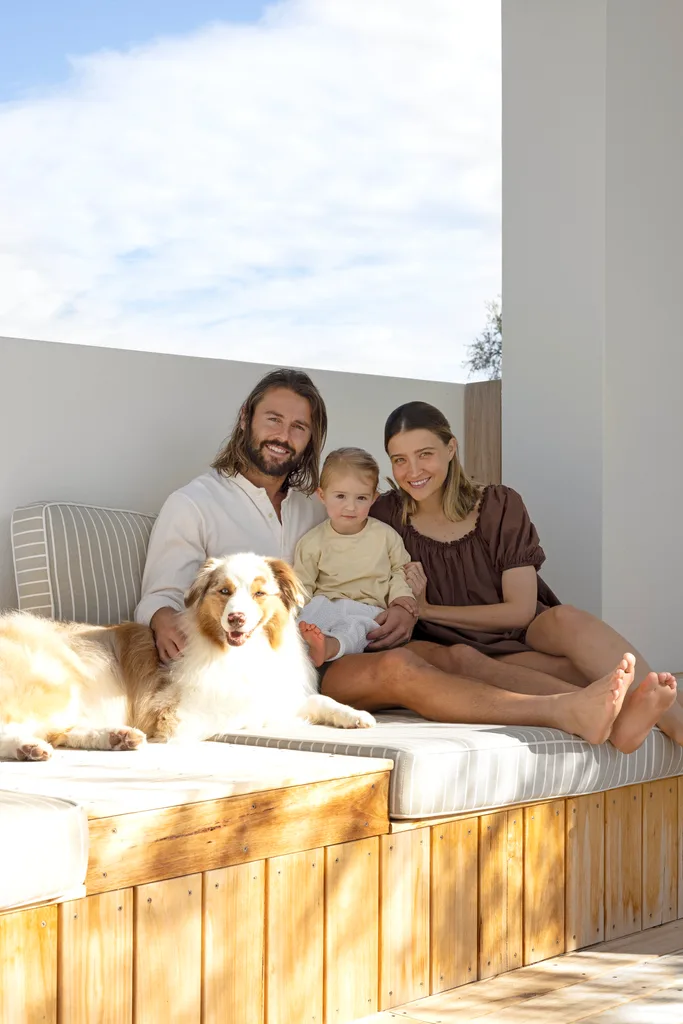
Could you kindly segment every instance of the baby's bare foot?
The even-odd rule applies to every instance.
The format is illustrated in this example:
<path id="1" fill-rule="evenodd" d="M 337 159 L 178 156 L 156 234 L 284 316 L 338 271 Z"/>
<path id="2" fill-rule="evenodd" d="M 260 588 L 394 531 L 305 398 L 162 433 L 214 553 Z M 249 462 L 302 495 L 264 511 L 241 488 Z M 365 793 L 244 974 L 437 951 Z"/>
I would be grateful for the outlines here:
<path id="1" fill-rule="evenodd" d="M 309 654 L 314 665 L 318 667 L 324 663 L 325 659 L 325 636 L 319 628 L 311 623 L 301 622 L 299 628 L 304 641 L 309 649 Z"/>
<path id="2" fill-rule="evenodd" d="M 626 654 L 614 671 L 574 694 L 562 694 L 558 699 L 563 703 L 563 710 L 567 716 L 567 724 L 562 727 L 593 744 L 603 744 L 610 736 L 615 720 L 619 714 L 627 691 L 634 679 L 635 659 L 632 654 Z"/>
<path id="3" fill-rule="evenodd" d="M 325 636 L 318 627 L 310 623 L 300 622 L 299 627 L 302 636 L 309 649 L 309 654 L 314 665 L 318 667 L 335 656 L 339 651 L 339 642 L 332 637 Z"/>
<path id="4" fill-rule="evenodd" d="M 610 739 L 615 747 L 625 753 L 632 753 L 642 744 L 653 727 L 662 715 L 676 700 L 677 683 L 675 677 L 670 673 L 662 673 L 650 672 L 643 681 L 632 693 L 620 716 L 615 723 Z"/>

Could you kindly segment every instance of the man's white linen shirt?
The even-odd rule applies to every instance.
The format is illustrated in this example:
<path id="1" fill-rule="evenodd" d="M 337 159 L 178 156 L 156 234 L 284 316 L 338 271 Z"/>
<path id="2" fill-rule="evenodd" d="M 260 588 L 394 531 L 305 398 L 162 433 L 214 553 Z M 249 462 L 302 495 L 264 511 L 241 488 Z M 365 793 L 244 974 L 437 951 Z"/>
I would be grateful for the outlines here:
<path id="1" fill-rule="evenodd" d="M 135 621 L 148 625 L 156 611 L 163 607 L 170 607 L 178 611 L 184 609 L 184 596 L 194 580 L 200 567 L 207 558 L 246 552 L 293 561 L 296 544 L 304 534 L 326 518 L 325 508 L 316 496 L 311 497 L 291 488 L 281 504 L 281 523 L 265 490 L 255 486 L 241 475 L 227 477 L 212 469 L 171 494 L 164 504 L 152 530 L 142 581 L 141 598 L 135 613 Z"/>

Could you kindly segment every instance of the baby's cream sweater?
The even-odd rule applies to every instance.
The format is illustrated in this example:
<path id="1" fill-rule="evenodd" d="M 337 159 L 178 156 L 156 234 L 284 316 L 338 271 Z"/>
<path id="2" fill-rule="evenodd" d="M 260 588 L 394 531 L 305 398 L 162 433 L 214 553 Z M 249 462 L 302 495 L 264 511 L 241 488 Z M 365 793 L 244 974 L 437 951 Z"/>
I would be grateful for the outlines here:
<path id="1" fill-rule="evenodd" d="M 296 547 L 294 568 L 310 600 L 314 596 L 322 595 L 332 600 L 345 598 L 385 609 L 396 598 L 414 596 L 401 569 L 410 559 L 402 540 L 395 530 L 379 520 L 369 518 L 361 532 L 354 535 L 343 535 L 336 532 L 328 520 L 313 528 L 302 537 Z"/>

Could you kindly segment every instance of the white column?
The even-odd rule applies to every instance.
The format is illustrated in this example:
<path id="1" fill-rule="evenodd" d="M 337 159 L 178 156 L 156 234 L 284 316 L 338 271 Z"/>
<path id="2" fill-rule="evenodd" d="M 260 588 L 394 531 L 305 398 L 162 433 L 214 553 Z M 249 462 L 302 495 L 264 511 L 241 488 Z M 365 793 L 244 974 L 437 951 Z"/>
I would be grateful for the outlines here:
<path id="1" fill-rule="evenodd" d="M 503 0 L 503 478 L 524 495 L 549 556 L 544 575 L 563 601 L 574 603 L 606 618 L 659 666 L 683 671 L 683 473 L 680 450 L 683 442 L 683 8 L 682 0 Z"/>

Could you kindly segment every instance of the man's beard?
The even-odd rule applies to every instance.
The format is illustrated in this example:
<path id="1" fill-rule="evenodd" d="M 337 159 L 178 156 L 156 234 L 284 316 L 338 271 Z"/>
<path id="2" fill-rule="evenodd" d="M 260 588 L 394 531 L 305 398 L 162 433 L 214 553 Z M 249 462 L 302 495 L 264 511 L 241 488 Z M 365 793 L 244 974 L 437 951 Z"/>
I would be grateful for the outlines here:
<path id="1" fill-rule="evenodd" d="M 300 467 L 304 453 L 298 454 L 286 442 L 272 441 L 257 443 L 250 432 L 246 442 L 246 450 L 250 461 L 259 471 L 266 475 L 276 477 L 287 477 Z M 291 457 L 284 461 L 274 459 L 267 449 L 266 444 L 276 444 L 289 452 Z"/>

